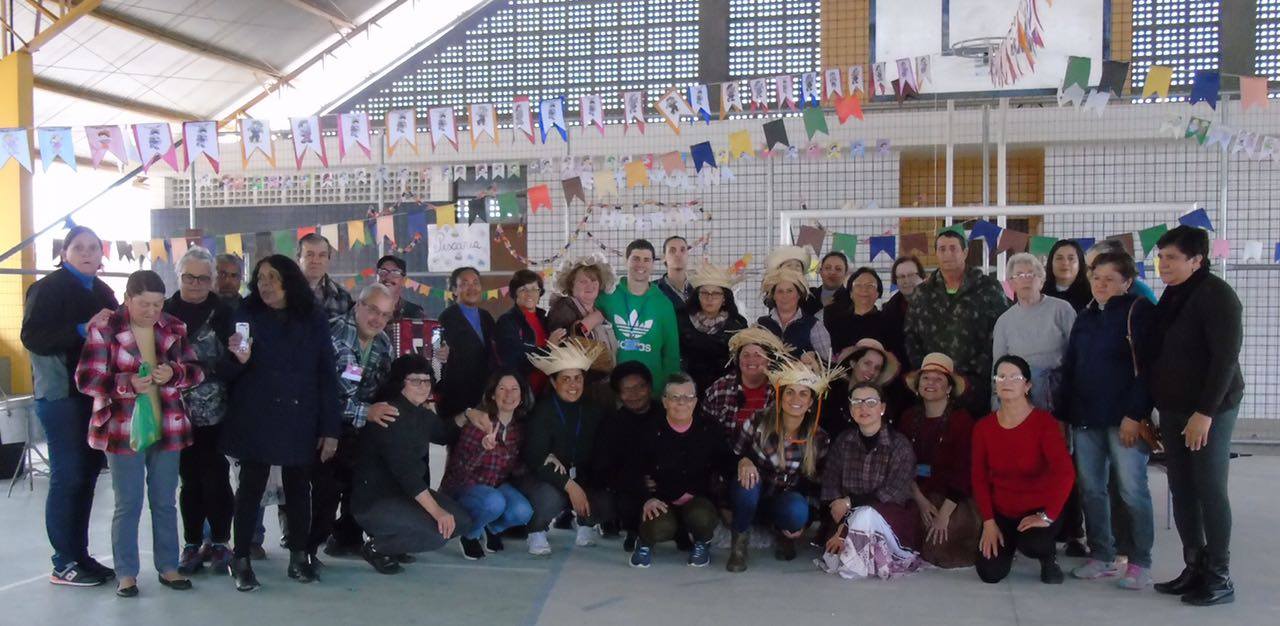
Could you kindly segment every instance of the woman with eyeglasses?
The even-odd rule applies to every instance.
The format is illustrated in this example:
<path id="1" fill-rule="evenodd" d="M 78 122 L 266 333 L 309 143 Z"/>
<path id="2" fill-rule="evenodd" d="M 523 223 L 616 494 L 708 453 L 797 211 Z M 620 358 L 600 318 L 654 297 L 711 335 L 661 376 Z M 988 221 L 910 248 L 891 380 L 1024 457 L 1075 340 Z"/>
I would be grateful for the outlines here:
<path id="1" fill-rule="evenodd" d="M 1064 576 L 1056 560 L 1055 539 L 1062 525 L 1061 513 L 1074 483 L 1075 473 L 1059 422 L 1050 413 L 1033 405 L 1030 400 L 1033 388 L 1030 365 L 1021 357 L 1006 354 L 996 360 L 992 385 L 1000 402 L 999 408 L 976 424 L 973 434 L 972 485 L 974 498 L 983 520 L 983 526 L 976 565 L 978 576 L 986 583 L 1000 582 L 1010 573 L 1015 550 L 1040 562 L 1042 583 L 1062 584 Z"/>
<path id="2" fill-rule="evenodd" d="M 732 334 L 747 327 L 746 319 L 739 313 L 732 290 L 741 278 L 724 268 L 707 264 L 691 273 L 690 279 L 696 298 L 691 300 L 684 309 L 676 312 L 680 331 L 680 351 L 683 369 L 690 375 L 699 390 L 705 390 L 728 371 L 729 359 L 728 341 Z"/>
<path id="3" fill-rule="evenodd" d="M 178 261 L 180 288 L 164 303 L 164 311 L 186 324 L 188 341 L 194 349 L 204 376 L 203 382 L 182 392 L 193 429 L 193 444 L 182 451 L 179 466 L 181 481 L 180 500 L 184 543 L 178 571 L 188 576 L 203 568 L 207 560 L 212 571 L 225 571 L 231 559 L 230 543 L 234 498 L 229 479 L 229 462 L 217 447 L 227 406 L 226 384 L 215 374 L 226 353 L 227 342 L 233 332 L 231 322 L 232 308 L 212 291 L 216 263 L 213 256 L 203 248 L 194 246 Z M 209 537 L 205 538 L 206 524 Z"/>
<path id="4" fill-rule="evenodd" d="M 1032 401 L 1035 406 L 1053 412 L 1053 399 L 1060 377 L 1060 369 L 1071 328 L 1077 316 L 1070 303 L 1063 299 L 1046 297 L 1042 290 L 1046 277 L 1045 267 L 1036 256 L 1026 253 L 1012 255 L 1007 264 L 1007 274 L 1015 295 L 1015 303 L 997 319 L 993 333 L 992 355 L 1012 354 L 1024 358 L 1032 368 Z"/>
<path id="5" fill-rule="evenodd" d="M 514 302 L 514 306 L 496 320 L 495 332 L 498 363 L 502 368 L 517 371 L 529 384 L 535 396 L 542 393 L 548 378 L 528 360 L 528 356 L 549 343 L 558 344 L 567 336 L 567 329 L 561 328 L 549 332 L 547 324 L 547 312 L 537 306 L 545 290 L 541 275 L 528 269 L 520 269 L 513 274 L 508 284 L 508 294 Z"/>
<path id="6" fill-rule="evenodd" d="M 849 411 L 855 426 L 838 436 L 829 449 L 822 478 L 821 500 L 828 503 L 829 516 L 834 523 L 832 534 L 827 538 L 823 557 L 815 562 L 823 571 L 847 578 L 890 578 L 915 571 L 923 565 L 920 555 L 906 546 L 918 534 L 919 518 L 909 507 L 916 462 L 911 443 L 906 437 L 888 427 L 884 419 L 886 404 L 880 388 L 870 381 L 855 383 L 848 394 Z"/>

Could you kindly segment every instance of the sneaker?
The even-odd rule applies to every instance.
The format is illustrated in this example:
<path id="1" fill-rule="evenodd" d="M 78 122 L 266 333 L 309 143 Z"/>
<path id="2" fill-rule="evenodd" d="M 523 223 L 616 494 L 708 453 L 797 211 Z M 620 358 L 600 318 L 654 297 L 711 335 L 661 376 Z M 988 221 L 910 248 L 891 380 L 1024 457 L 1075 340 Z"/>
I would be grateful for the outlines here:
<path id="1" fill-rule="evenodd" d="M 90 556 L 79 561 L 82 568 L 106 580 L 110 580 L 116 577 L 114 569 L 106 566 Z"/>
<path id="2" fill-rule="evenodd" d="M 1117 569 L 1115 563 L 1093 559 L 1089 559 L 1086 563 L 1072 570 L 1072 576 L 1078 579 L 1089 580 L 1118 576 L 1121 572 Z"/>
<path id="3" fill-rule="evenodd" d="M 488 552 L 494 553 L 504 551 L 504 546 L 501 534 L 495 534 L 486 529 L 485 532 L 485 547 Z"/>
<path id="4" fill-rule="evenodd" d="M 190 576 L 203 569 L 204 564 L 200 546 L 192 544 L 186 544 L 180 554 L 178 569 L 179 574 L 186 576 Z"/>
<path id="5" fill-rule="evenodd" d="M 701 541 L 693 541 L 689 554 L 687 564 L 693 567 L 704 567 L 710 564 L 710 543 Z"/>
<path id="6" fill-rule="evenodd" d="M 547 539 L 546 532 L 529 532 L 527 540 L 529 554 L 536 556 L 545 556 L 551 554 L 551 547 Z"/>
<path id="7" fill-rule="evenodd" d="M 89 587 L 103 585 L 105 578 L 83 566 L 74 562 L 59 570 L 55 570 L 51 573 L 50 580 L 51 584 L 76 587 Z"/>
<path id="8" fill-rule="evenodd" d="M 485 557 L 485 552 L 480 540 L 471 538 L 463 537 L 460 541 L 464 558 L 467 560 L 477 560 Z"/>
<path id="9" fill-rule="evenodd" d="M 227 545 L 223 544 L 213 544 L 210 548 L 210 556 L 209 561 L 211 570 L 216 573 L 225 572 L 233 557 L 233 553 Z"/>
<path id="10" fill-rule="evenodd" d="M 1149 569 L 1134 564 L 1130 564 L 1126 567 L 1124 576 L 1115 585 L 1122 589 L 1140 591 L 1154 584 Z"/>
<path id="11" fill-rule="evenodd" d="M 632 567 L 639 568 L 650 568 L 652 559 L 652 548 L 640 542 L 637 546 L 631 556 L 629 562 Z"/>
<path id="12" fill-rule="evenodd" d="M 587 526 L 577 526 L 576 531 L 575 545 L 581 547 L 588 547 L 596 545 L 595 535 L 593 527 Z"/>

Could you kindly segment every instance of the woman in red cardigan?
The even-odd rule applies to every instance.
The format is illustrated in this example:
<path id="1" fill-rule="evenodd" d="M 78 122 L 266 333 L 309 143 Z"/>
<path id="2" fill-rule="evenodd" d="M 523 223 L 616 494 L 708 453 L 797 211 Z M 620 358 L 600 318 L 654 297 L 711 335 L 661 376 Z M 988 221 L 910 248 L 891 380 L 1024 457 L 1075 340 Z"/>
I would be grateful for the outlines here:
<path id="1" fill-rule="evenodd" d="M 988 584 L 1004 580 L 1010 570 L 1015 550 L 1040 561 L 1042 583 L 1062 584 L 1064 575 L 1056 562 L 1054 541 L 1062 524 L 1060 517 L 1065 502 L 1074 482 L 1075 474 L 1060 425 L 1050 413 L 1032 406 L 1029 399 L 1032 384 L 1030 366 L 1020 357 L 1004 354 L 995 363 L 994 387 L 1000 400 L 1000 408 L 976 424 L 973 435 L 972 482 L 975 502 L 984 521 L 976 566 L 979 577 Z"/>
<path id="2" fill-rule="evenodd" d="M 88 434 L 89 446 L 106 452 L 115 498 L 112 532 L 113 557 L 118 581 L 117 594 L 124 598 L 138 595 L 137 578 L 140 567 L 137 536 L 145 492 L 151 508 L 154 562 L 161 585 L 178 590 L 191 589 L 191 582 L 178 572 L 179 547 L 177 529 L 176 495 L 180 451 L 192 443 L 192 430 L 180 392 L 203 382 L 203 371 L 186 337 L 186 325 L 164 312 L 165 284 L 155 272 L 144 270 L 131 274 L 126 285 L 124 304 L 103 323 L 89 326 L 85 345 L 75 375 L 77 388 L 95 401 Z M 156 420 L 157 439 L 150 441 L 131 436 L 135 403 L 149 402 Z M 149 373 L 140 375 L 145 365 Z"/>

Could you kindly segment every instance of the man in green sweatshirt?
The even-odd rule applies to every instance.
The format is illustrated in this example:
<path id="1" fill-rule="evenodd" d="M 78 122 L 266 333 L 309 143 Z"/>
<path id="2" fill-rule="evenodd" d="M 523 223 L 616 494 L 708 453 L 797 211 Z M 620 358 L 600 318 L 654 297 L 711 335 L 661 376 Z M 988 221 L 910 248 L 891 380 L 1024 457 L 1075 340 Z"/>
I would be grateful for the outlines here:
<path id="1" fill-rule="evenodd" d="M 626 249 L 628 273 L 611 292 L 599 296 L 596 305 L 611 324 L 619 345 L 616 361 L 620 363 L 627 361 L 637 361 L 644 364 L 653 375 L 655 395 L 659 393 L 668 376 L 680 370 L 679 337 L 677 322 L 672 304 L 659 288 L 650 282 L 655 256 L 654 246 L 648 240 L 638 239 L 629 244 Z"/>

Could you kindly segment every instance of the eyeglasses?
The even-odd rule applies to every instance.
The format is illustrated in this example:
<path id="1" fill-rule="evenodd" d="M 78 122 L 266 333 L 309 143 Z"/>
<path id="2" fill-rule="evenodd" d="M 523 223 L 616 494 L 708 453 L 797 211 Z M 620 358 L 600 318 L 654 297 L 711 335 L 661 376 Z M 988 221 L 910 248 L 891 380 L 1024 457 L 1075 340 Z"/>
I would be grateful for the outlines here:
<path id="1" fill-rule="evenodd" d="M 394 315 L 394 311 L 383 311 L 365 302 L 360 302 L 359 304 L 364 307 L 369 312 L 379 319 L 388 320 Z"/>
<path id="2" fill-rule="evenodd" d="M 187 273 L 182 273 L 181 278 L 183 284 L 190 285 L 210 285 L 213 279 L 207 275 L 194 275 Z"/>
<path id="3" fill-rule="evenodd" d="M 850 398 L 850 404 L 851 408 L 856 408 L 860 406 L 870 409 L 874 409 L 880 406 L 882 403 L 881 399 L 871 397 L 859 399 L 855 398 Z"/>
<path id="4" fill-rule="evenodd" d="M 410 386 L 419 387 L 423 387 L 431 385 L 431 381 L 430 377 L 422 376 L 411 376 L 405 378 L 405 384 Z"/>
<path id="5" fill-rule="evenodd" d="M 541 296 L 542 288 L 538 284 L 534 283 L 530 283 L 520 287 L 516 290 L 517 294 L 522 294 L 535 293 Z"/>
<path id="6" fill-rule="evenodd" d="M 682 395 L 668 394 L 664 397 L 674 403 L 683 404 L 694 403 L 697 399 L 697 395 Z"/>
<path id="7" fill-rule="evenodd" d="M 998 374 L 993 376 L 993 381 L 997 383 L 1010 382 L 1017 383 L 1027 381 L 1026 377 L 1022 376 L 1021 374 L 1009 375 Z"/>
<path id="8" fill-rule="evenodd" d="M 233 272 L 217 271 L 217 278 L 220 280 L 224 280 L 235 279 L 237 280 L 241 279 L 241 273 L 237 272 Z"/>
<path id="9" fill-rule="evenodd" d="M 1011 279 L 1023 280 L 1035 278 L 1036 274 L 1031 272 L 1020 272 L 1011 275 Z"/>
<path id="10" fill-rule="evenodd" d="M 391 276 L 402 277 L 406 275 L 405 271 L 398 268 L 378 268 L 377 273 L 380 276 Z"/>
<path id="11" fill-rule="evenodd" d="M 724 295 L 723 291 L 717 290 L 700 290 L 698 296 L 713 299 L 723 299 Z"/>

